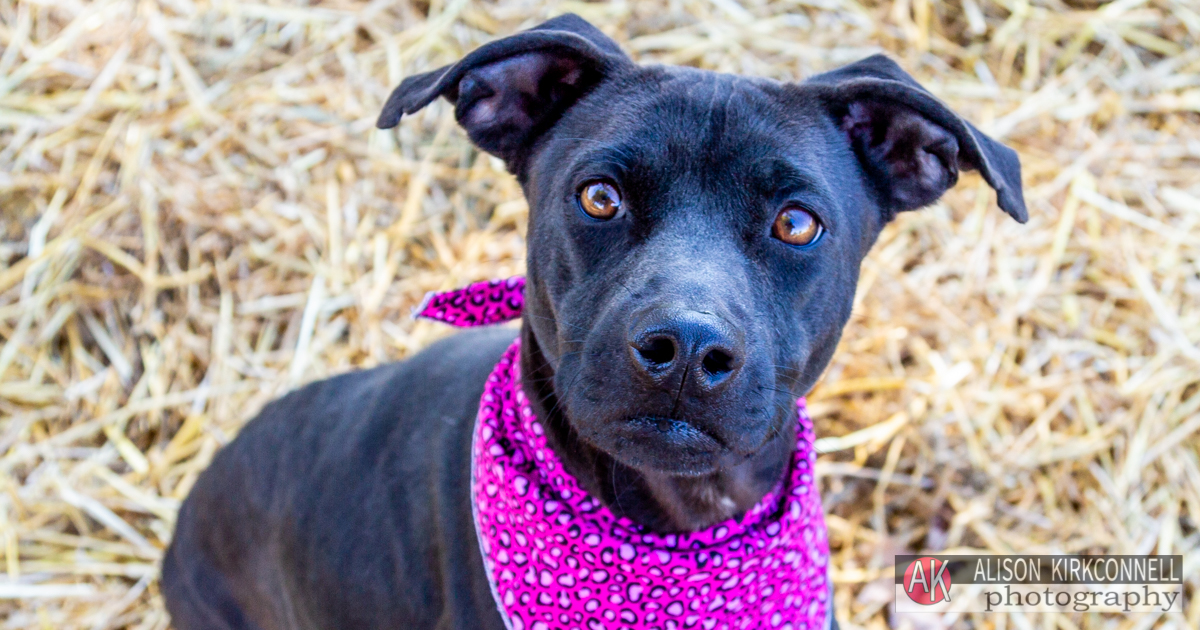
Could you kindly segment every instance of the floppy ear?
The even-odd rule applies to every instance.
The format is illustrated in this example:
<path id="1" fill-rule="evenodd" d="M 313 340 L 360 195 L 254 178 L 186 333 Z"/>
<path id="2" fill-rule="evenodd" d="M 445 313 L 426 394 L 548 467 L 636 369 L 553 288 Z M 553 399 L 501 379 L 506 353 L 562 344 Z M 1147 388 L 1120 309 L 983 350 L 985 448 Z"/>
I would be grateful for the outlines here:
<path id="1" fill-rule="evenodd" d="M 990 138 L 962 119 L 921 86 L 894 62 L 883 55 L 876 55 L 850 65 L 809 79 L 805 84 L 821 90 L 828 109 L 847 135 L 859 158 L 885 198 L 891 212 L 912 210 L 932 203 L 957 182 L 958 171 L 976 169 L 996 192 L 999 206 L 1021 224 L 1028 218 L 1023 198 L 1019 159 L 1013 150 Z"/>
<path id="2" fill-rule="evenodd" d="M 431 72 L 408 77 L 391 94 L 377 122 L 378 128 L 385 129 L 397 126 L 402 115 L 416 112 L 441 95 L 454 104 L 456 119 L 478 147 L 506 160 L 512 169 L 536 137 L 554 123 L 564 110 L 603 79 L 633 65 L 615 42 L 577 15 L 565 14 L 524 32 L 491 42 L 473 51 L 457 63 Z"/>

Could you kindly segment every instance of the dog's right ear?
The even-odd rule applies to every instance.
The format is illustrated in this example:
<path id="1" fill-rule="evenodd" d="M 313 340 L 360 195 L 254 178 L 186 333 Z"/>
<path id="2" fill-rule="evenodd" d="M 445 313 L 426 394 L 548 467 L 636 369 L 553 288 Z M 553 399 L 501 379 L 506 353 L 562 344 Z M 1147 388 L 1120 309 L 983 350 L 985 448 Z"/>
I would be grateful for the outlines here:
<path id="1" fill-rule="evenodd" d="M 512 169 L 535 139 L 554 123 L 564 110 L 604 79 L 634 65 L 615 42 L 577 15 L 565 14 L 526 31 L 491 42 L 473 51 L 457 63 L 431 72 L 408 77 L 391 94 L 377 122 L 379 129 L 396 127 L 403 115 L 416 112 L 441 95 L 456 105 L 456 119 L 478 147 L 505 160 Z"/>

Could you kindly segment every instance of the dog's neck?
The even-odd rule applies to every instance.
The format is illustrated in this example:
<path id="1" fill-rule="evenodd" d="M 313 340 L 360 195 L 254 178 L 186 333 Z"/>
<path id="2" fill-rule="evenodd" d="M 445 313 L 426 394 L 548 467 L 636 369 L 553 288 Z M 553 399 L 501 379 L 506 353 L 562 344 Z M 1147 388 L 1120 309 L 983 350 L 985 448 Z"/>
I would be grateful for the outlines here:
<path id="1" fill-rule="evenodd" d="M 780 482 L 795 445 L 795 426 L 791 424 L 753 456 L 740 464 L 700 476 L 679 476 L 635 469 L 622 464 L 606 453 L 581 440 L 563 415 L 553 383 L 555 372 L 543 355 L 529 326 L 525 324 L 521 331 L 521 364 L 522 384 L 534 411 L 547 430 L 548 441 L 567 469 L 590 494 L 604 502 L 616 515 L 626 517 L 654 531 L 662 533 L 701 530 L 733 517 L 741 517 Z"/>

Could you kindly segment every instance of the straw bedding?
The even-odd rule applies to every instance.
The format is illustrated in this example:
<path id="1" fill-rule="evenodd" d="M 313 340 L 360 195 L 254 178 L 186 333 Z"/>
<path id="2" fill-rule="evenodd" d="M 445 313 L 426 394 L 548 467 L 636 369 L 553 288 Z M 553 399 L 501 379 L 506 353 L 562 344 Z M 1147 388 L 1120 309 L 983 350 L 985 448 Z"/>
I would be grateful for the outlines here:
<path id="1" fill-rule="evenodd" d="M 479 44 L 567 10 L 583 14 L 621 42 L 638 59 L 795 80 L 880 50 L 889 52 L 935 93 L 1022 155 L 1031 221 L 1020 226 L 995 209 L 993 192 L 973 173 L 934 207 L 898 217 L 864 265 L 855 311 L 839 352 L 812 398 L 822 442 L 821 472 L 834 555 L 837 612 L 845 628 L 1200 628 L 1200 46 L 1200 5 L 1193 0 L 902 0 L 861 4 L 853 0 L 659 0 L 614 3 L 337 0 L 313 5 L 192 0 L 0 1 L 0 573 L 0 628 L 167 628 L 157 570 L 179 504 L 215 452 L 267 401 L 308 380 L 405 357 L 448 330 L 408 319 L 409 310 L 425 291 L 522 272 L 527 209 L 513 180 L 497 161 L 470 148 L 444 102 L 383 133 L 372 122 L 392 86 L 405 76 L 450 62 Z M 1181 616 L 1035 615 L 902 618 L 889 613 L 891 565 L 896 552 L 945 549 L 996 552 L 1180 553 L 1185 556 L 1187 614 Z"/>

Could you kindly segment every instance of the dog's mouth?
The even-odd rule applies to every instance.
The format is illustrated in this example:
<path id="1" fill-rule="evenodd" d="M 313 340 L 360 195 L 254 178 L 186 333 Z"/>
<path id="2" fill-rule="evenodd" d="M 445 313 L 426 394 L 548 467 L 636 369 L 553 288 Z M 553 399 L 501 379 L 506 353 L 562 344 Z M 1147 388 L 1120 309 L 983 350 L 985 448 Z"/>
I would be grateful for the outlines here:
<path id="1" fill-rule="evenodd" d="M 692 476 L 710 473 L 717 469 L 730 450 L 729 446 L 719 437 L 687 421 L 663 417 L 647 416 L 637 416 L 612 424 L 600 435 L 592 436 L 592 442 L 623 464 L 636 469 L 657 471 L 677 475 Z"/>

